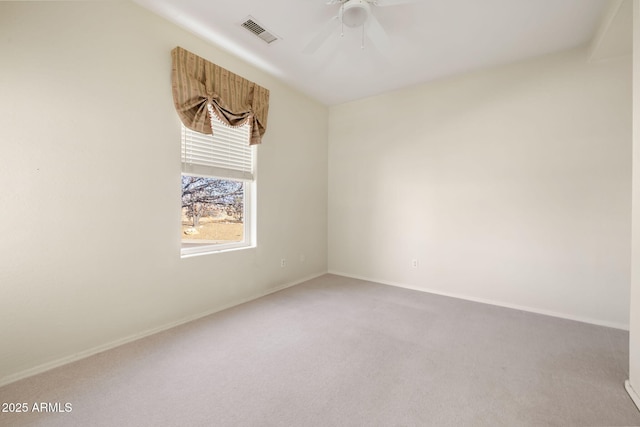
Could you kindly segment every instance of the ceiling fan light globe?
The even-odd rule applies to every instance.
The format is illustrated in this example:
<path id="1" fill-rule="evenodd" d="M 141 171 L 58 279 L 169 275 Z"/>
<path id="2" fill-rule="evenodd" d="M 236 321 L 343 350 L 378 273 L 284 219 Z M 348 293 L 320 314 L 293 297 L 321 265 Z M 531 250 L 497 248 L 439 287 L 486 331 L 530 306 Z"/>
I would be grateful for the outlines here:
<path id="1" fill-rule="evenodd" d="M 351 28 L 362 26 L 366 22 L 370 12 L 369 3 L 364 0 L 350 0 L 345 3 L 341 9 L 340 18 L 343 24 Z"/>

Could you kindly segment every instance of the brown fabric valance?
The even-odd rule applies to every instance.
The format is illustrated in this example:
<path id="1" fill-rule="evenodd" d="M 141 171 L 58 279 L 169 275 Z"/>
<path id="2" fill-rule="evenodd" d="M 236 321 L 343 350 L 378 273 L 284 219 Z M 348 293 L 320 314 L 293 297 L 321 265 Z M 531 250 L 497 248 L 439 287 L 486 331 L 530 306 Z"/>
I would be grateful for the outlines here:
<path id="1" fill-rule="evenodd" d="M 250 145 L 259 144 L 266 130 L 268 110 L 269 94 L 268 90 L 204 59 L 180 47 L 172 49 L 172 89 L 175 108 L 183 124 L 189 129 L 206 134 L 212 134 L 208 105 L 210 104 L 213 110 L 220 120 L 233 127 L 243 125 L 248 119 L 251 126 L 251 134 Z"/>

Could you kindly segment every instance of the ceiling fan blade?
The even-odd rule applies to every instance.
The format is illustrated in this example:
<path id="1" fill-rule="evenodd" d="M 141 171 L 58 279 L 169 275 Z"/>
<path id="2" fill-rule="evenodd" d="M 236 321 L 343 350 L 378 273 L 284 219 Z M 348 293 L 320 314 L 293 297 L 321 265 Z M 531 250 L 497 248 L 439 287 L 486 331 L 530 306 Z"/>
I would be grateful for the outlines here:
<path id="1" fill-rule="evenodd" d="M 306 54 L 310 54 L 315 52 L 330 36 L 333 31 L 338 27 L 340 22 L 338 16 L 336 16 L 326 23 L 322 29 L 307 45 L 302 52 Z"/>
<path id="2" fill-rule="evenodd" d="M 418 3 L 420 1 L 418 0 L 375 0 L 373 3 L 375 6 L 382 7 L 392 6 L 404 4 Z"/>
<path id="3" fill-rule="evenodd" d="M 367 21 L 367 35 L 376 48 L 381 52 L 388 52 L 391 47 L 391 43 L 389 38 L 387 34 L 375 16 L 372 13 Z"/>

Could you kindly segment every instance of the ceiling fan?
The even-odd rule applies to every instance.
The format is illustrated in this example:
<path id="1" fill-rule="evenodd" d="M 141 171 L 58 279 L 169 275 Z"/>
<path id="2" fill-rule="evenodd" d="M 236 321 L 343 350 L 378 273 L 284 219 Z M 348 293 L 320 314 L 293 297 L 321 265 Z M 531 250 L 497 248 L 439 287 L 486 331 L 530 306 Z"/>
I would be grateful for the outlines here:
<path id="1" fill-rule="evenodd" d="M 331 35 L 340 26 L 354 28 L 362 27 L 362 48 L 364 48 L 364 43 L 365 33 L 377 49 L 384 51 L 390 48 L 390 44 L 388 36 L 386 32 L 372 12 L 372 8 L 377 7 L 383 7 L 409 3 L 412 3 L 418 0 L 327 0 L 327 6 L 339 5 L 338 14 L 329 20 L 322 29 L 308 44 L 303 51 L 305 53 L 314 53 Z M 343 27 L 341 31 L 341 37 L 343 34 Z"/>

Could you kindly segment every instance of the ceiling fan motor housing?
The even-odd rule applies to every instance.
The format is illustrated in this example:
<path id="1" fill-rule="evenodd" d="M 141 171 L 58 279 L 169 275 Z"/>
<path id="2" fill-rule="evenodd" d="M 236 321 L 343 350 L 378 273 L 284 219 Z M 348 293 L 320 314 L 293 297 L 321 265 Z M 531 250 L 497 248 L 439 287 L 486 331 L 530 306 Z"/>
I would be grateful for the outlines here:
<path id="1" fill-rule="evenodd" d="M 343 4 L 340 10 L 340 19 L 344 25 L 352 28 L 362 26 L 368 19 L 370 11 L 370 6 L 368 0 L 349 0 Z"/>

